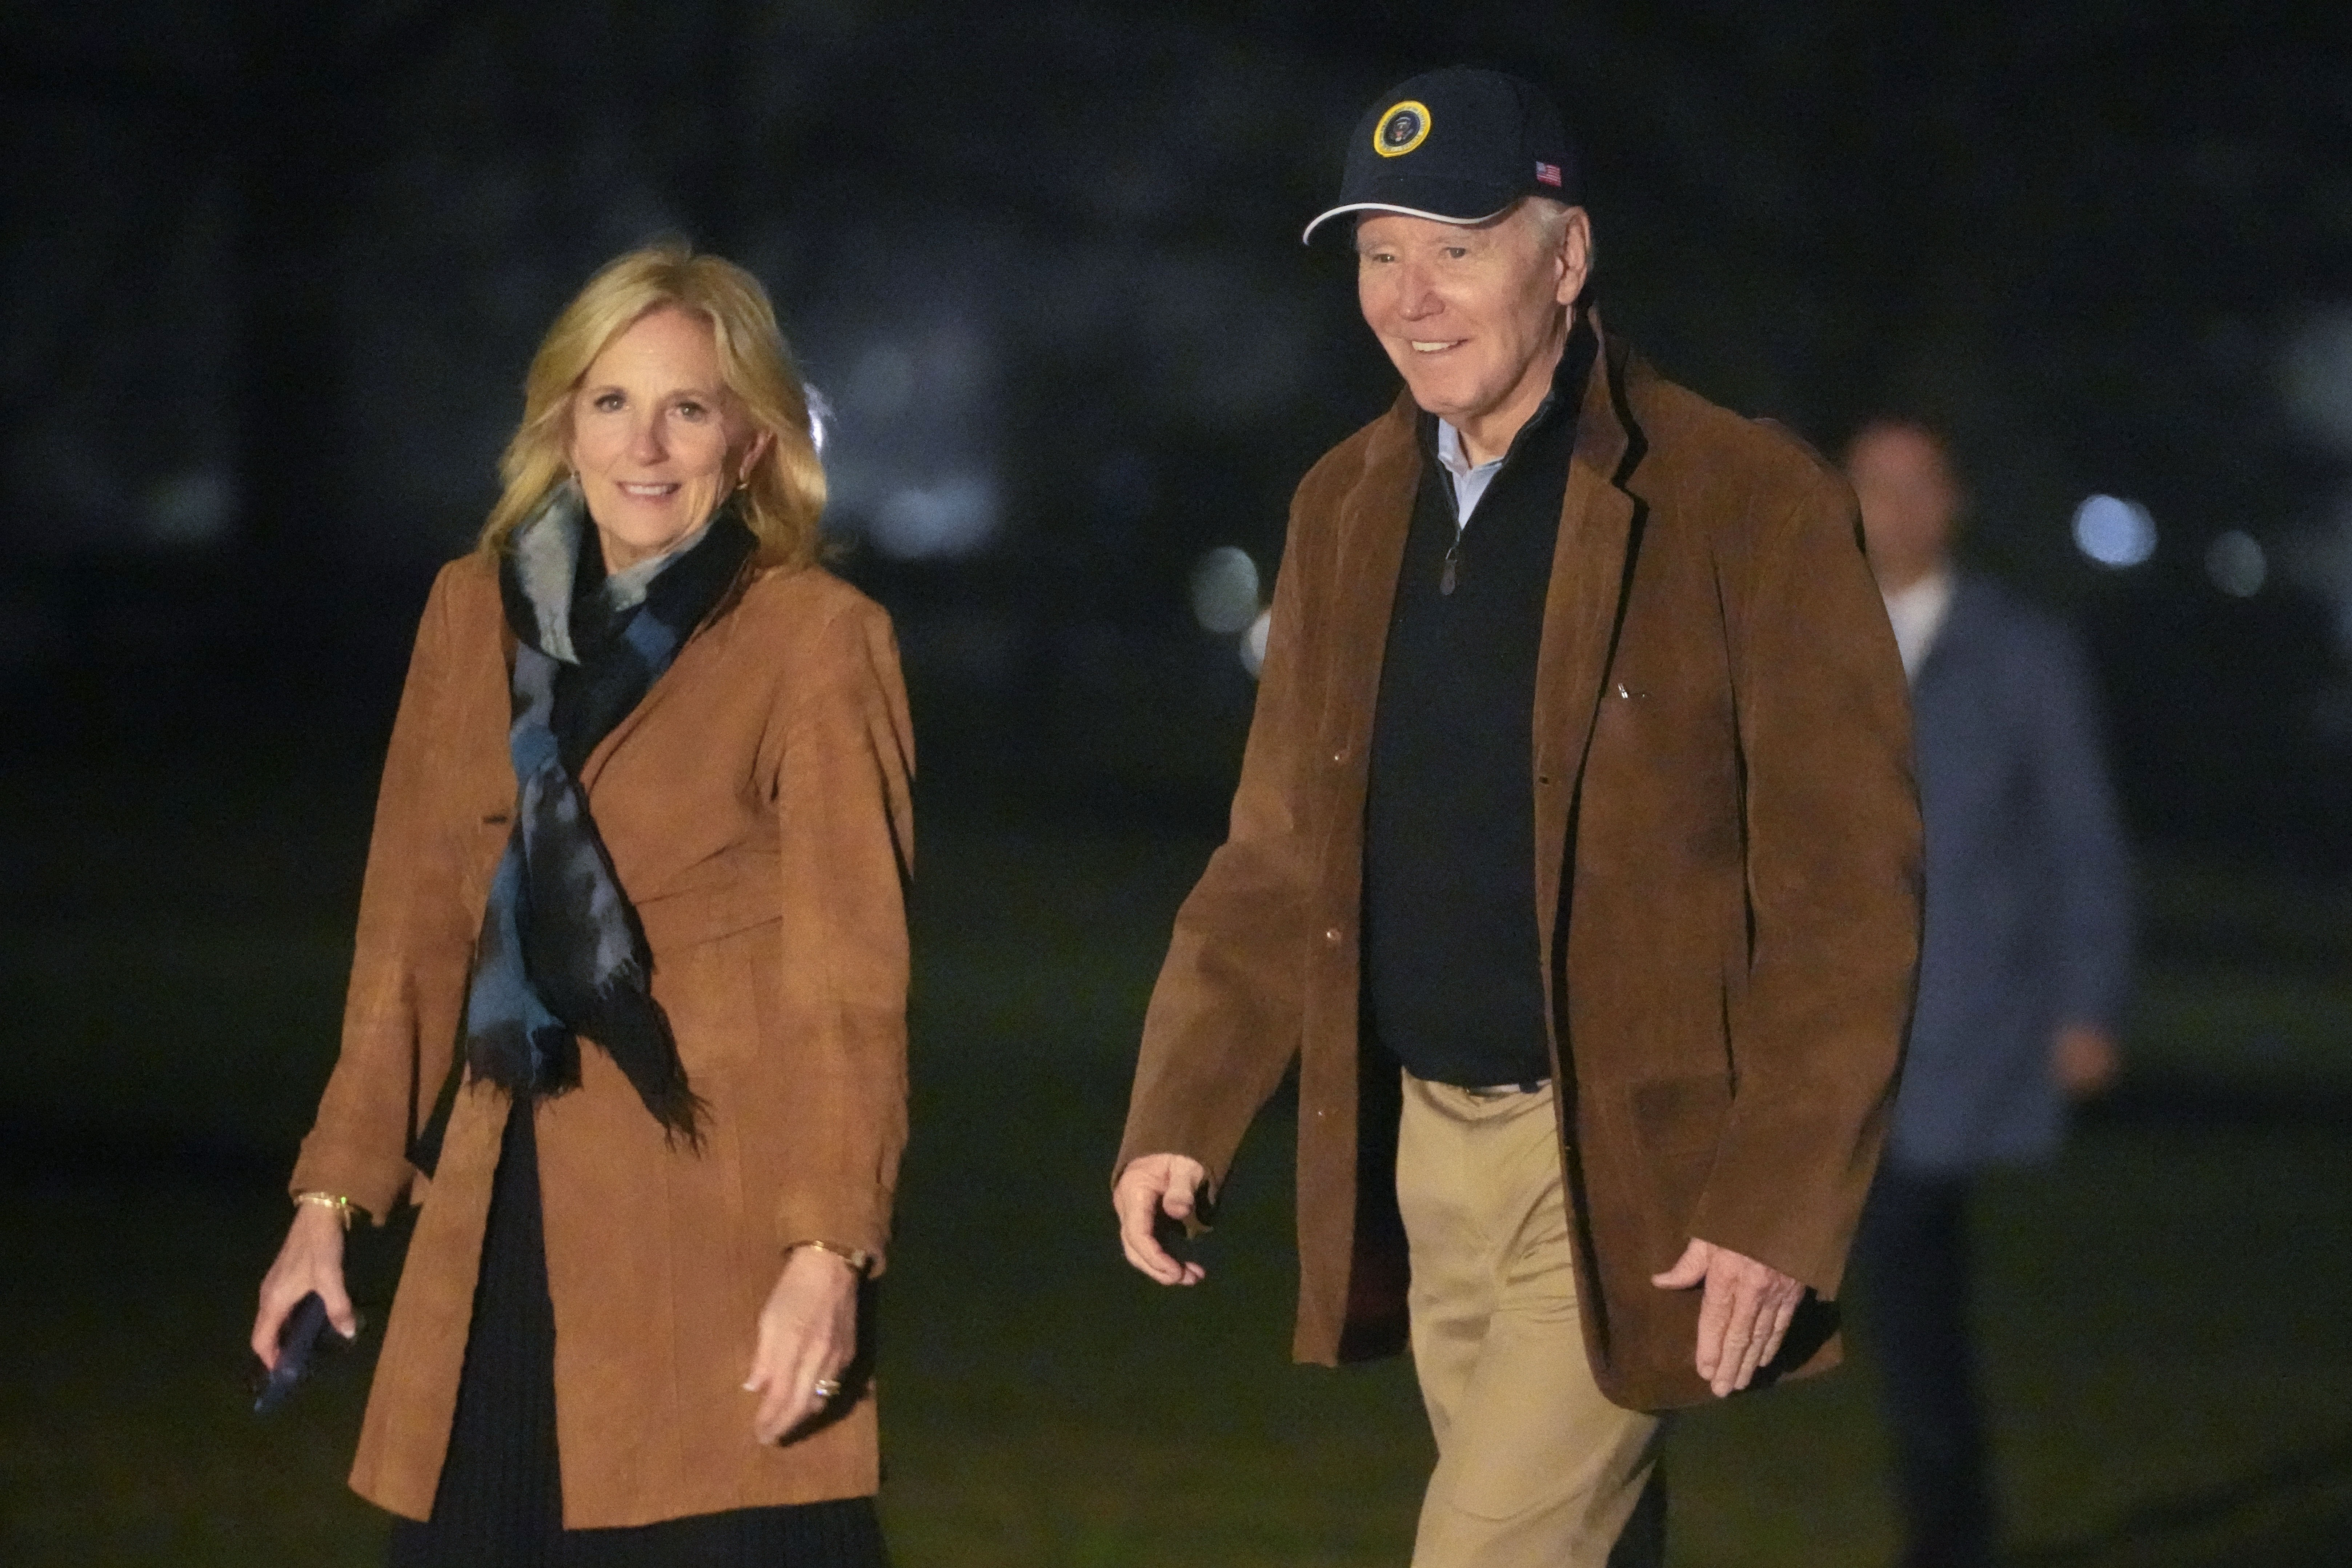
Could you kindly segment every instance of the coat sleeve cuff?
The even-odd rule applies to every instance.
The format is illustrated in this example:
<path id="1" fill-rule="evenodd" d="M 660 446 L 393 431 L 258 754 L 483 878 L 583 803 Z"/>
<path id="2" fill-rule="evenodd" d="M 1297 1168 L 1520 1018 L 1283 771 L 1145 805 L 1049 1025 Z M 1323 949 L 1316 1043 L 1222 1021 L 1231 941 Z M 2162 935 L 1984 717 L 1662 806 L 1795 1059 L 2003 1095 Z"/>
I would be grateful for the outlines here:
<path id="1" fill-rule="evenodd" d="M 1847 1173 L 1842 1181 L 1807 1185 L 1794 1178 L 1780 1190 L 1786 1193 L 1811 1191 L 1815 1198 L 1803 1205 L 1751 1197 L 1746 1200 L 1718 1190 L 1703 1195 L 1690 1222 L 1689 1235 L 1767 1265 L 1800 1281 L 1825 1300 L 1834 1300 L 1842 1286 L 1846 1257 L 1868 1187 L 1868 1169 L 1864 1165 Z"/>
<path id="2" fill-rule="evenodd" d="M 315 1190 L 344 1197 L 366 1212 L 374 1225 L 383 1226 L 411 1191 L 418 1173 L 405 1158 L 383 1156 L 322 1145 L 314 1134 L 305 1143 L 289 1182 L 289 1194 Z"/>
<path id="3" fill-rule="evenodd" d="M 886 1269 L 891 1194 L 880 1189 L 846 1184 L 788 1194 L 777 1201 L 774 1240 L 780 1251 L 800 1243 L 819 1241 L 868 1254 L 872 1260 L 868 1275 L 878 1276 Z"/>

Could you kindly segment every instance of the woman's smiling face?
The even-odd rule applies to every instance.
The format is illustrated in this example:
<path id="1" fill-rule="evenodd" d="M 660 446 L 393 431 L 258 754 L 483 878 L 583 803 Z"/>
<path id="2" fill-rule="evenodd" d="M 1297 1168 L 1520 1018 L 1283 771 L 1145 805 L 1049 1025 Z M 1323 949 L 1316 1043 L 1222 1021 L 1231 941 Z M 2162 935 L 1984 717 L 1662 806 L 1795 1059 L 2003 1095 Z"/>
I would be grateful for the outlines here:
<path id="1" fill-rule="evenodd" d="M 649 311 L 612 341 L 590 365 L 572 398 L 570 454 L 610 573 L 664 553 L 705 522 L 755 460 L 767 438 L 764 433 L 746 441 L 747 426 L 723 380 L 712 329 L 706 321 L 681 309 L 664 307 Z"/>

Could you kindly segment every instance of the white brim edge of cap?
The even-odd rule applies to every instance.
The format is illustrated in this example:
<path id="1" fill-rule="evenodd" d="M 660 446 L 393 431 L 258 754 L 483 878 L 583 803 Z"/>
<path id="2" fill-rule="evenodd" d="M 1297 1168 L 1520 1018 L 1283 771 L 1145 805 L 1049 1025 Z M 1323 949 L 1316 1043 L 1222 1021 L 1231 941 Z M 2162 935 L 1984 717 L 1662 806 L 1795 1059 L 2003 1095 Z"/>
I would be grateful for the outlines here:
<path id="1" fill-rule="evenodd" d="M 1459 226 L 1472 226 L 1493 220 L 1510 210 L 1511 203 L 1482 216 L 1465 218 L 1393 204 L 1361 202 L 1338 205 L 1318 216 L 1302 230 L 1302 244 L 1310 243 L 1313 232 L 1327 220 L 1343 213 L 1358 211 L 1379 211 L 1419 217 Z"/>

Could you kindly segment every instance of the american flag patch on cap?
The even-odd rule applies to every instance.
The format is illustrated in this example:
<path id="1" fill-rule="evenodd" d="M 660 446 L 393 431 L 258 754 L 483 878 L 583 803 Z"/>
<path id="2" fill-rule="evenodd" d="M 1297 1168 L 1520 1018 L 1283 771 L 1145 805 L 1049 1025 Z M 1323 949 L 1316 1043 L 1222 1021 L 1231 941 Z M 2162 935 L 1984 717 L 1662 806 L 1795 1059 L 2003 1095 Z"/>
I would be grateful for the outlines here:
<path id="1" fill-rule="evenodd" d="M 1538 161 L 1535 166 L 1536 178 L 1539 183 L 1559 188 L 1562 184 L 1561 169 L 1558 164 Z"/>

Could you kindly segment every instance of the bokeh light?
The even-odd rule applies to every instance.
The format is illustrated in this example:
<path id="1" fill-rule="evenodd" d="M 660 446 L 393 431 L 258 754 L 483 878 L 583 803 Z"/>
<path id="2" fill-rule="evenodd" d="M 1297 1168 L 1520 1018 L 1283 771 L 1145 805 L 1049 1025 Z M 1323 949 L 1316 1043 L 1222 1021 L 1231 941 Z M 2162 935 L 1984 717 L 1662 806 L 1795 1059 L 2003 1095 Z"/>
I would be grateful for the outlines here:
<path id="1" fill-rule="evenodd" d="M 2147 508 L 2135 501 L 2105 494 L 2094 494 L 2080 503 L 2074 515 L 2072 531 L 2074 543 L 2085 557 L 2105 567 L 2119 570 L 2138 566 L 2153 556 L 2158 542 L 2157 529 Z"/>
<path id="2" fill-rule="evenodd" d="M 803 383 L 807 401 L 809 429 L 813 447 L 821 458 L 824 452 L 834 412 L 830 400 L 814 383 Z"/>
<path id="3" fill-rule="evenodd" d="M 217 542 L 228 536 L 234 525 L 237 503 L 235 477 L 224 468 L 203 468 L 178 473 L 148 488 L 142 520 L 146 537 L 158 543 L 175 545 L 201 545 Z"/>
<path id="4" fill-rule="evenodd" d="M 874 511 L 869 533 L 877 548 L 898 560 L 951 559 L 974 553 L 995 535 L 999 516 L 997 489 L 989 476 L 980 473 L 951 474 L 934 483 L 904 485 L 888 493 Z"/>
<path id="5" fill-rule="evenodd" d="M 2268 577 L 2268 559 L 2261 543 L 2245 531 L 2234 530 L 2219 534 L 2209 546 L 2204 560 L 2208 575 L 2219 591 L 2234 597 L 2249 599 L 2260 592 Z"/>
<path id="6" fill-rule="evenodd" d="M 1231 545 L 1213 548 L 1200 558 L 1191 575 L 1191 599 L 1195 618 L 1205 630 L 1220 635 L 1235 635 L 1248 627 L 1260 612 L 1260 574 L 1255 562 L 1245 551 Z"/>

